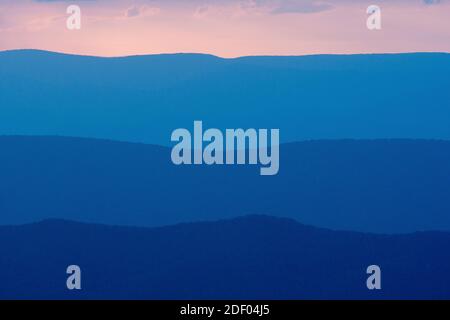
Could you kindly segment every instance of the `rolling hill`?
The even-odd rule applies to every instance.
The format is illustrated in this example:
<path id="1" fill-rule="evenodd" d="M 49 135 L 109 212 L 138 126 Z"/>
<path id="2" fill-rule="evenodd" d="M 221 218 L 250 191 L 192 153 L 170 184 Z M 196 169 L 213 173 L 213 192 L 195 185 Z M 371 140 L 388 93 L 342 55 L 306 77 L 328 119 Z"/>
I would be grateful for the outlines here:
<path id="1" fill-rule="evenodd" d="M 248 216 L 230 220 L 179 225 L 153 229 L 94 225 L 55 220 L 48 220 L 34 224 L 11 227 L 0 227 L 0 299 L 294 299 L 449 299 L 450 233 L 431 232 L 392 236 L 333 231 L 305 226 L 291 220 L 260 216 Z M 82 271 L 81 291 L 66 290 L 66 267 L 73 264 L 79 265 Z M 382 271 L 381 290 L 373 291 L 366 289 L 366 267 L 373 264 L 379 265 Z"/>
<path id="2" fill-rule="evenodd" d="M 369 140 L 313 141 L 280 145 L 280 173 L 275 176 L 259 176 L 259 166 L 174 166 L 171 161 L 169 148 L 150 145 L 90 139 L 55 137 L 0 137 L 0 224 L 22 224 L 53 218 L 105 224 L 144 226 L 160 226 L 186 222 L 221 219 L 251 214 L 263 214 L 282 217 L 289 217 L 306 224 L 334 229 L 384 233 L 395 233 L 434 230 L 450 231 L 450 142 L 418 140 Z"/>

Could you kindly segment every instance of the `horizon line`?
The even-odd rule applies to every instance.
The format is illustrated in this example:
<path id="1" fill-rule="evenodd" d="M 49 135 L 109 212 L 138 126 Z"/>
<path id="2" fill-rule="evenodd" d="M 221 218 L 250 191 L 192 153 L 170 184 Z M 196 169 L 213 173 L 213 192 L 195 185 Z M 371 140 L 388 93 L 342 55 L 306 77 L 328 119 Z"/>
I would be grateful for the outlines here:
<path id="1" fill-rule="evenodd" d="M 377 52 L 369 53 L 318 53 L 312 54 L 272 55 L 268 54 L 254 55 L 247 55 L 232 57 L 224 57 L 210 53 L 192 52 L 178 52 L 156 53 L 147 53 L 126 55 L 108 56 L 84 54 L 80 54 L 67 52 L 46 50 L 47 49 L 25 48 L 19 48 L 15 49 L 0 50 L 0 54 L 20 52 L 36 52 L 60 55 L 92 58 L 113 59 L 158 56 L 194 55 L 203 56 L 208 56 L 224 60 L 231 60 L 255 57 L 277 57 L 281 58 L 298 57 L 332 56 L 370 56 L 393 55 L 409 55 L 432 54 L 450 55 L 450 52 L 440 51 L 422 51 L 400 52 L 385 52 L 381 53 Z"/>

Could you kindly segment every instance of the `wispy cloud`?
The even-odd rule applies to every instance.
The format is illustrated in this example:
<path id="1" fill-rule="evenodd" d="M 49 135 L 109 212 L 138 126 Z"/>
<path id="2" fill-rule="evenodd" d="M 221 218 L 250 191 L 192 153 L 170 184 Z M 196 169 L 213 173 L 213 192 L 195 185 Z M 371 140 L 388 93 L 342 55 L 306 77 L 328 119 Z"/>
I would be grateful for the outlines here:
<path id="1" fill-rule="evenodd" d="M 314 13 L 324 11 L 334 7 L 329 3 L 321 1 L 307 0 L 284 0 L 279 2 L 277 7 L 271 12 L 275 14 L 292 13 Z"/>
<path id="2" fill-rule="evenodd" d="M 441 0 L 423 0 L 424 3 L 428 5 L 432 5 L 441 3 Z"/>
<path id="3" fill-rule="evenodd" d="M 125 15 L 128 18 L 132 18 L 142 16 L 152 16 L 156 15 L 160 13 L 160 8 L 148 6 L 149 5 L 143 5 L 139 6 L 137 5 L 133 5 L 126 10 Z"/>

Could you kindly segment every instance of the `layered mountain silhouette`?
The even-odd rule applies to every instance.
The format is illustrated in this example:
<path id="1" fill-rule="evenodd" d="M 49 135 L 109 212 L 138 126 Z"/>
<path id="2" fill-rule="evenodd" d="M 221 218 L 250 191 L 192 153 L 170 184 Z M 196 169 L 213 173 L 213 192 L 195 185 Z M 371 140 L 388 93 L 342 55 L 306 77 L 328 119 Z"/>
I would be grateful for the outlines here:
<path id="1" fill-rule="evenodd" d="M 0 299 L 77 299 L 81 298 L 142 299 L 450 299 L 450 182 L 450 94 L 449 88 L 450 54 L 433 53 L 366 55 L 326 55 L 295 57 L 251 57 L 224 59 L 209 55 L 187 54 L 103 58 L 69 55 L 32 50 L 0 52 Z M 202 120 L 205 128 L 280 128 L 280 172 L 274 176 L 260 176 L 260 165 L 176 166 L 170 160 L 170 135 L 175 128 L 191 128 L 194 120 Z M 74 264 L 82 268 L 82 291 L 66 290 L 66 266 Z M 366 288 L 366 267 L 375 264 L 382 268 L 382 291 L 371 291 Z"/>
<path id="2" fill-rule="evenodd" d="M 0 227 L 0 242 L 7 245 L 0 246 L 0 299 L 7 299 L 255 299 L 450 299 L 450 266 L 450 233 L 427 232 L 393 236 L 331 231 L 305 226 L 291 220 L 261 216 L 249 216 L 225 221 L 186 224 L 153 229 L 83 224 L 58 220 L 51 220 L 29 225 L 10 227 Z M 73 264 L 79 265 L 82 273 L 81 291 L 66 290 L 66 267 Z M 382 289 L 371 291 L 366 288 L 366 268 L 373 263 L 381 267 Z"/>
<path id="3" fill-rule="evenodd" d="M 450 230 L 450 142 L 418 140 L 370 140 L 314 141 L 280 145 L 280 173 L 275 176 L 259 176 L 259 166 L 196 165 L 176 166 L 171 161 L 169 148 L 150 145 L 90 139 L 55 137 L 0 137 L 0 178 L 0 224 L 23 224 L 53 218 L 105 224 L 142 226 L 160 226 L 178 223 L 220 219 L 252 214 L 263 214 L 282 217 L 290 217 L 308 225 L 344 230 L 384 233 L 396 233 L 426 230 Z"/>
<path id="4" fill-rule="evenodd" d="M 67 55 L 40 51 L 24 50 L 0 52 L 0 134 L 57 135 L 99 138 L 168 145 L 171 132 L 177 128 L 191 127 L 194 120 L 203 120 L 205 127 L 224 128 L 280 128 L 282 142 L 293 142 L 308 139 L 336 139 L 347 138 L 364 139 L 395 138 L 450 139 L 450 96 L 448 76 L 450 72 L 450 55 L 435 53 L 362 55 L 328 55 L 289 57 L 247 57 L 235 59 L 223 59 L 209 55 L 189 54 L 139 56 L 118 58 L 103 58 Z"/>

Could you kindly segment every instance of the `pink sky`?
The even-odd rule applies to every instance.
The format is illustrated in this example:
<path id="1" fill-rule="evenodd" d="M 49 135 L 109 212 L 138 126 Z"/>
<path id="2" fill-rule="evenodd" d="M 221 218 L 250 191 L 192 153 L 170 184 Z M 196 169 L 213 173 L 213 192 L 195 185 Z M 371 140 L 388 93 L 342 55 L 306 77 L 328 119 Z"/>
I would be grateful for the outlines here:
<path id="1" fill-rule="evenodd" d="M 118 56 L 140 54 L 186 52 L 209 53 L 224 57 L 232 57 L 248 55 L 297 55 L 321 53 L 373 53 L 396 52 L 450 52 L 450 0 L 267 0 L 84 0 L 0 0 L 0 50 L 32 48 L 71 53 L 104 56 Z M 382 31 L 369 31 L 366 27 L 366 9 L 371 3 L 382 7 Z M 66 28 L 66 9 L 69 4 L 79 5 L 82 11 L 82 29 L 71 31 Z"/>

